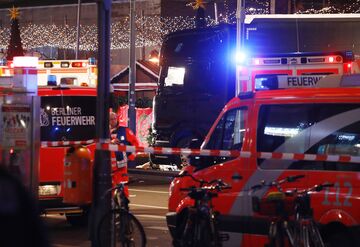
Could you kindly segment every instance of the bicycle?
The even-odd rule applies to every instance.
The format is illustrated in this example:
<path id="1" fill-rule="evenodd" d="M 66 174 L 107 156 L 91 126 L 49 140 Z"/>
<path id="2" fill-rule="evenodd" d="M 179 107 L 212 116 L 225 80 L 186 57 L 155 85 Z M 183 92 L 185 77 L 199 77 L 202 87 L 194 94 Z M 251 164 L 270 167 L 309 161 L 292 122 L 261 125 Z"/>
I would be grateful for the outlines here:
<path id="1" fill-rule="evenodd" d="M 124 247 L 136 247 L 134 246 L 145 247 L 146 245 L 146 237 L 144 229 L 140 222 L 129 210 L 129 200 L 125 193 L 125 185 L 130 184 L 127 182 L 122 182 L 111 188 L 104 194 L 113 193 L 112 198 L 112 209 L 106 213 L 104 215 L 100 220 L 97 229 L 97 236 L 100 247 L 107 247 L 105 243 L 108 236 L 112 237 L 111 238 L 111 246 L 113 247 L 117 246 Z M 110 227 L 105 225 L 110 221 Z M 106 231 L 107 228 L 110 231 Z"/>
<path id="2" fill-rule="evenodd" d="M 211 181 L 207 181 L 193 177 L 191 174 L 186 173 L 177 176 L 180 177 L 187 176 L 199 184 L 198 188 L 194 186 L 186 188 L 181 188 L 180 191 L 187 191 L 190 198 L 194 200 L 194 205 L 188 207 L 188 214 L 184 225 L 180 226 L 179 227 L 182 234 L 179 239 L 175 241 L 174 245 L 184 247 L 221 247 L 223 241 L 228 241 L 229 236 L 225 234 L 220 234 L 218 217 L 220 213 L 213 209 L 212 198 L 217 197 L 219 192 L 226 189 L 230 189 L 231 187 L 220 179 L 216 179 Z"/>
<path id="3" fill-rule="evenodd" d="M 286 182 L 293 182 L 305 176 L 303 175 L 298 175 L 296 176 L 290 176 L 278 181 L 273 181 L 267 184 L 264 180 L 259 184 L 253 186 L 250 190 L 254 191 L 259 190 L 265 186 L 270 187 L 274 187 L 278 190 L 276 191 L 268 193 L 264 198 L 252 197 L 253 203 L 253 211 L 258 213 L 263 216 L 271 217 L 271 221 L 268 234 L 269 240 L 268 247 L 281 247 L 289 245 L 295 247 L 323 247 L 325 246 L 318 227 L 313 217 L 313 212 L 310 203 L 310 192 L 318 192 L 322 190 L 326 187 L 330 187 L 334 184 L 327 183 L 319 184 L 307 189 L 299 190 L 296 189 L 283 192 L 281 185 Z"/>

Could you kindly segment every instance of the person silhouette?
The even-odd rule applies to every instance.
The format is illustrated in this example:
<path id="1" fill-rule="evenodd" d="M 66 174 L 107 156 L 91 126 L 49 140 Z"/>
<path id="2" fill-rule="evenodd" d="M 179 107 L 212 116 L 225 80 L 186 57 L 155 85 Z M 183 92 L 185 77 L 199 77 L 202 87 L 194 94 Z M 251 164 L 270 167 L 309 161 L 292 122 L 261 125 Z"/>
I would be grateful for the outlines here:
<path id="1" fill-rule="evenodd" d="M 50 246 L 43 223 L 39 215 L 39 211 L 34 199 L 29 192 L 17 177 L 14 176 L 1 165 L 0 166 L 0 247 L 20 247 L 24 246 L 31 247 L 48 247 Z"/>

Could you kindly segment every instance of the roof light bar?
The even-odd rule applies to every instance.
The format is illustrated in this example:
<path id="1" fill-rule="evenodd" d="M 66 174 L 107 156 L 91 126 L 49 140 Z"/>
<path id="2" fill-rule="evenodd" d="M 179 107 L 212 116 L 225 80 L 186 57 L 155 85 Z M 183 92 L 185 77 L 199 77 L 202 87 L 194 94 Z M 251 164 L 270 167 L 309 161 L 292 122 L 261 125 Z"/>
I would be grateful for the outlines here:
<path id="1" fill-rule="evenodd" d="M 38 57 L 24 56 L 15 56 L 13 59 L 13 66 L 16 67 L 32 67 L 36 68 L 38 65 Z"/>

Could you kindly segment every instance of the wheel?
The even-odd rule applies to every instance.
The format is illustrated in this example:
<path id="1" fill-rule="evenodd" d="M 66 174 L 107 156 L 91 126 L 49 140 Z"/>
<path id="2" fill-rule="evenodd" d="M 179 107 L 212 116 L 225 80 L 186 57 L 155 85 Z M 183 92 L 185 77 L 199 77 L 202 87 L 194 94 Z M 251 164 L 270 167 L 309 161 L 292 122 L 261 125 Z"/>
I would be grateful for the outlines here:
<path id="1" fill-rule="evenodd" d="M 181 234 L 181 235 L 178 240 L 177 239 L 178 244 L 174 244 L 174 246 L 185 247 L 187 247 L 194 246 L 195 232 L 194 233 L 195 228 L 195 224 L 194 220 L 195 220 L 191 215 L 189 216 L 193 218 L 188 218 Z"/>
<path id="2" fill-rule="evenodd" d="M 269 231 L 268 238 L 269 236 L 269 242 L 267 245 L 267 246 L 272 247 L 284 247 L 284 240 L 285 234 L 284 234 L 282 226 L 281 227 L 282 222 L 272 222 L 270 226 Z"/>
<path id="3" fill-rule="evenodd" d="M 309 226 L 307 227 L 309 227 L 308 231 L 309 229 L 310 240 L 311 246 L 318 247 L 324 247 L 325 245 L 322 238 L 320 234 L 320 232 L 315 222 L 311 222 Z"/>
<path id="4" fill-rule="evenodd" d="M 271 222 L 269 229 L 268 237 L 269 239 L 269 243 L 266 245 L 269 247 L 276 247 L 277 228 L 277 226 L 276 222 Z"/>
<path id="5" fill-rule="evenodd" d="M 102 217 L 97 228 L 97 240 L 100 247 L 107 247 L 110 240 L 111 246 L 116 247 L 146 247 L 146 239 L 145 232 L 141 224 L 135 216 L 130 213 L 120 209 L 110 211 Z M 107 222 L 111 222 L 109 227 L 106 226 Z"/>
<path id="6" fill-rule="evenodd" d="M 187 222 L 184 229 L 182 237 L 180 239 L 180 245 L 178 246 L 185 247 L 218 247 L 221 245 L 217 241 L 213 235 L 213 233 L 209 224 L 209 221 L 205 219 L 199 219 L 199 217 L 195 215 L 194 214 L 194 218 Z"/>
<path id="7" fill-rule="evenodd" d="M 339 246 L 344 247 L 348 247 L 359 246 L 357 242 L 355 237 L 345 228 L 344 227 L 340 227 L 338 228 L 333 228 L 337 231 L 333 231 L 329 230 L 324 233 L 325 246 L 330 247 L 337 247 Z"/>

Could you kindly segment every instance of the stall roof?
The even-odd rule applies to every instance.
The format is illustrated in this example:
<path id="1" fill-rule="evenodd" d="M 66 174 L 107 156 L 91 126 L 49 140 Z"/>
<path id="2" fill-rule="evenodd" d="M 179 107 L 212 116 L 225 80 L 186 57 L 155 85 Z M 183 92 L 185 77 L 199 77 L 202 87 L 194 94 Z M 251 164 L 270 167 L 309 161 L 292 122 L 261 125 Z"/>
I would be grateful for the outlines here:
<path id="1" fill-rule="evenodd" d="M 157 83 L 159 76 L 160 69 L 158 65 L 151 62 L 142 60 L 138 60 L 136 63 L 136 78 L 135 89 L 136 91 L 149 90 L 157 90 Z M 113 86 L 115 90 L 126 91 L 128 90 L 129 76 L 129 67 L 127 66 L 112 77 L 110 82 Z"/>

